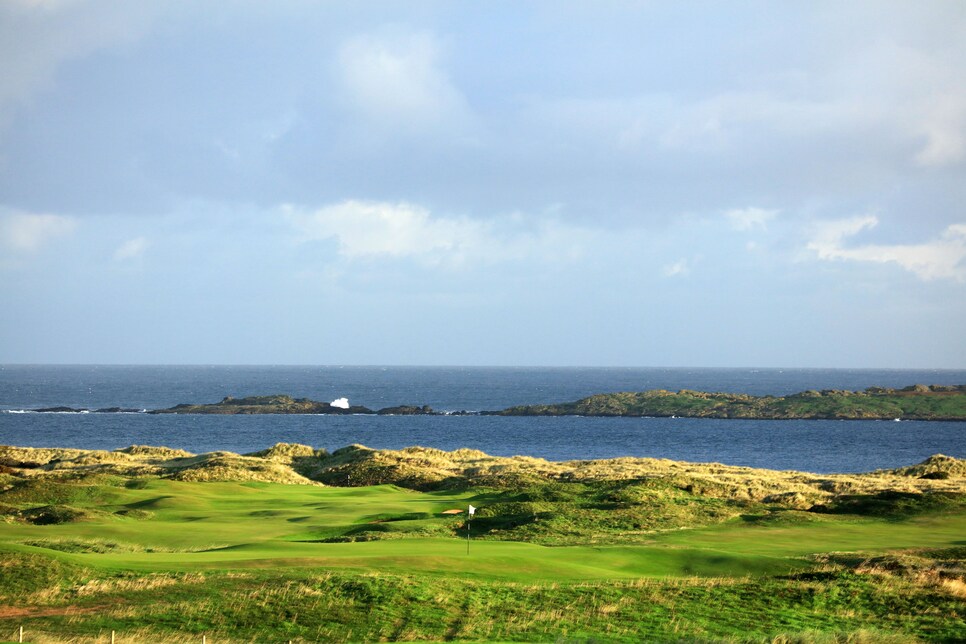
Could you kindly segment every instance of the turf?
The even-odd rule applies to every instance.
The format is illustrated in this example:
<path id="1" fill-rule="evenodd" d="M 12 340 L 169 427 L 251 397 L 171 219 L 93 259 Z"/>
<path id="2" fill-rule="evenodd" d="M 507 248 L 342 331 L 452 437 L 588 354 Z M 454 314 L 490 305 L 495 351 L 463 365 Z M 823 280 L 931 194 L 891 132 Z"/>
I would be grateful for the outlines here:
<path id="1" fill-rule="evenodd" d="M 116 488 L 102 494 L 84 493 L 77 496 L 93 498 L 100 511 L 81 520 L 52 525 L 6 524 L 0 532 L 0 547 L 34 553 L 46 552 L 54 558 L 97 568 L 148 571 L 186 571 L 217 568 L 288 567 L 348 568 L 357 570 L 453 574 L 510 581 L 602 579 L 690 574 L 707 576 L 788 571 L 798 565 L 766 552 L 744 555 L 660 547 L 581 546 L 551 547 L 513 541 L 471 540 L 468 555 L 463 516 L 444 517 L 442 510 L 467 507 L 469 500 L 479 503 L 488 496 L 471 490 L 458 493 L 420 493 L 389 486 L 343 489 L 256 483 L 192 483 L 154 479 L 135 489 Z M 356 543 L 329 543 L 338 535 L 387 526 L 380 539 Z M 135 519 L 128 516 L 131 509 L 139 511 Z M 110 505 L 99 501 L 111 496 Z"/>
<path id="2" fill-rule="evenodd" d="M 0 546 L 27 552 L 53 551 L 51 556 L 93 567 L 163 571 L 226 567 L 319 565 L 377 571 L 464 572 L 475 576 L 524 581 L 536 578 L 558 580 L 676 575 L 758 574 L 792 570 L 806 555 L 841 550 L 881 551 L 898 548 L 954 546 L 966 535 L 966 514 L 931 514 L 901 522 L 878 518 L 820 515 L 805 522 L 782 525 L 780 521 L 735 519 L 713 526 L 648 534 L 642 546 L 574 546 L 550 547 L 513 541 L 471 540 L 469 557 L 466 553 L 464 518 L 442 516 L 444 509 L 463 508 L 471 501 L 480 504 L 494 495 L 471 490 L 454 493 L 421 493 L 390 486 L 355 488 L 329 488 L 261 483 L 196 483 L 152 479 L 133 489 L 122 487 L 77 494 L 73 507 L 83 518 L 53 525 L 5 524 L 0 531 Z M 358 543 L 332 543 L 343 535 L 362 535 L 361 528 L 373 539 Z"/>

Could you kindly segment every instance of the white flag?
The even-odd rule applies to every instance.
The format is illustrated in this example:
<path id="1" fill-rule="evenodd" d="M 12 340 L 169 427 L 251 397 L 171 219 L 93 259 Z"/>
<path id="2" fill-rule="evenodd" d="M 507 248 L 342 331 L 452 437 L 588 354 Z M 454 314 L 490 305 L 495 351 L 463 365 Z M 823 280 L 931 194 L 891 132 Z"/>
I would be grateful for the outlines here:
<path id="1" fill-rule="evenodd" d="M 469 516 L 473 516 L 475 513 L 476 509 L 474 506 L 470 505 L 469 504 L 468 512 Z"/>

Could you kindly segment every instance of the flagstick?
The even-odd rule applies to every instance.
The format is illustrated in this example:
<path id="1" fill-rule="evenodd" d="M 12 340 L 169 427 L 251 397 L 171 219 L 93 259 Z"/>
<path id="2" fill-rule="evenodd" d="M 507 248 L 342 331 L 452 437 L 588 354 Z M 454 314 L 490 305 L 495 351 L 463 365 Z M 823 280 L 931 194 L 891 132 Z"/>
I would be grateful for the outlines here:
<path id="1" fill-rule="evenodd" d="M 467 515 L 467 554 L 469 554 L 470 546 L 470 528 L 472 517 L 474 516 L 476 509 L 473 505 L 469 505 Z"/>

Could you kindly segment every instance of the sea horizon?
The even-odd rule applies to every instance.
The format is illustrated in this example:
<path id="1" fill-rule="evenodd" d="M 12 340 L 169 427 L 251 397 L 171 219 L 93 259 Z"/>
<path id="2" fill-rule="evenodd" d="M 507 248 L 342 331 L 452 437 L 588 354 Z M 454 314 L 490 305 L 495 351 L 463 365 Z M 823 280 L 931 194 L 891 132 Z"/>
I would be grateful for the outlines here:
<path id="1" fill-rule="evenodd" d="M 966 367 L 901 366 L 774 366 L 752 365 L 723 366 L 705 365 L 624 365 L 602 364 L 500 364 L 418 363 L 368 363 L 258 362 L 169 362 L 0 362 L 0 367 L 211 367 L 312 367 L 335 368 L 456 368 L 491 369 L 656 369 L 737 370 L 868 371 L 966 371 Z"/>

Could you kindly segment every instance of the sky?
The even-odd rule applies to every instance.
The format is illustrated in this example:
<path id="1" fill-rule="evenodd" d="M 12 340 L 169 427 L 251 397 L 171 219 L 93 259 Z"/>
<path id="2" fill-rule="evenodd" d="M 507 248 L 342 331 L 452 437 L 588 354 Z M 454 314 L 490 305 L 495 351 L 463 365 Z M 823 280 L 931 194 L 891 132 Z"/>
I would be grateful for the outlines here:
<path id="1" fill-rule="evenodd" d="M 453 0 L 404 2 L 1 0 L 0 22 L 0 363 L 445 365 L 966 368 L 966 4 L 960 0 L 729 2 L 472 2 Z"/>

